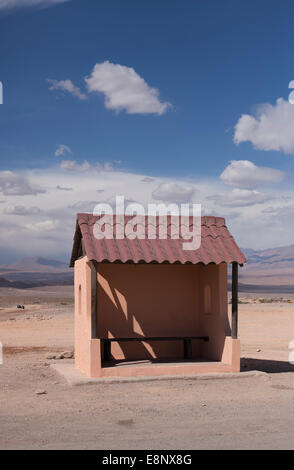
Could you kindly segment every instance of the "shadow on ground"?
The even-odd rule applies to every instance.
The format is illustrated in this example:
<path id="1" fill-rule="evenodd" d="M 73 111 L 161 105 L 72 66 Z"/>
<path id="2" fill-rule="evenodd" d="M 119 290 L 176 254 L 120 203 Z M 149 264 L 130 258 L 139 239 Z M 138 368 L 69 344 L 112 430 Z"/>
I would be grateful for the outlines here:
<path id="1" fill-rule="evenodd" d="M 288 362 L 284 361 L 268 360 L 264 359 L 246 358 L 241 358 L 241 371 L 245 371 L 256 370 L 268 373 L 279 373 L 294 372 L 294 365 Z"/>

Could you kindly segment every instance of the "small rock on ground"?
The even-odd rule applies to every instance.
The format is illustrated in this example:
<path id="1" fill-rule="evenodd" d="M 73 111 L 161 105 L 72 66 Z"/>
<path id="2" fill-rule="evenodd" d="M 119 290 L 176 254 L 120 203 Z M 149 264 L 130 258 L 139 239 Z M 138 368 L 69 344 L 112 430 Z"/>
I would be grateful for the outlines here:
<path id="1" fill-rule="evenodd" d="M 51 360 L 56 359 L 56 354 L 50 354 L 46 356 L 46 359 Z"/>
<path id="2" fill-rule="evenodd" d="M 57 353 L 53 354 L 50 354 L 46 356 L 46 359 L 51 360 L 55 359 L 58 360 L 66 359 L 70 359 L 74 358 L 74 352 L 72 351 L 65 351 L 59 354 Z"/>
<path id="3" fill-rule="evenodd" d="M 58 359 L 72 359 L 74 356 L 74 352 L 72 351 L 67 351 L 63 352 L 56 357 Z"/>

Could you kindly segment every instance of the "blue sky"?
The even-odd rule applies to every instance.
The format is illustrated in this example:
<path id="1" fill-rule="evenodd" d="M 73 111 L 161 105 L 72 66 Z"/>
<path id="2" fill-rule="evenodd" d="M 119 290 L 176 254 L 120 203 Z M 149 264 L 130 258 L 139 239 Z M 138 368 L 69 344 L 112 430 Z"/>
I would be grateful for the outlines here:
<path id="1" fill-rule="evenodd" d="M 58 240 L 63 211 L 80 203 L 93 203 L 99 197 L 107 200 L 114 196 L 119 181 L 125 181 L 126 195 L 130 200 L 158 200 L 156 192 L 164 183 L 167 201 L 175 200 L 181 188 L 191 202 L 202 202 L 205 210 L 218 215 L 225 215 L 239 242 L 244 246 L 260 248 L 291 243 L 290 235 L 285 236 L 281 228 L 273 227 L 277 214 L 283 212 L 286 221 L 294 206 L 292 187 L 294 164 L 294 106 L 288 103 L 288 83 L 294 78 L 293 47 L 293 2 L 273 0 L 244 1 L 238 0 L 145 1 L 83 0 L 0 0 L 0 76 L 4 89 L 4 102 L 0 109 L 0 209 L 11 240 L 7 258 L 34 254 L 34 249 L 21 248 L 15 233 L 34 233 L 38 242 L 35 249 L 54 256 L 54 241 Z M 70 210 L 68 233 L 60 245 L 59 258 L 69 251 L 74 208 Z M 254 230 L 263 230 L 263 241 L 257 240 L 252 233 L 245 237 L 243 227 L 249 220 Z M 151 189 L 142 185 L 142 178 L 153 177 Z M 95 183 L 89 183 L 99 164 Z M 82 183 L 89 193 L 85 193 L 77 185 Z M 1 244 L 9 242 L 4 235 Z M 230 161 L 240 162 L 232 167 Z M 107 179 L 109 187 L 102 187 Z"/>

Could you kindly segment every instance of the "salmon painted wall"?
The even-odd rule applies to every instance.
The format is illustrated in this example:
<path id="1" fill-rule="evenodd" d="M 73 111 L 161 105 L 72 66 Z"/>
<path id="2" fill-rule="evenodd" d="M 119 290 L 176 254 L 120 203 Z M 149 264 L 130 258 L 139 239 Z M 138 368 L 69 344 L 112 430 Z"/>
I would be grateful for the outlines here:
<path id="1" fill-rule="evenodd" d="M 202 334 L 201 327 L 201 281 L 200 277 L 201 265 L 177 265 L 141 264 L 137 265 L 125 264 L 100 264 L 98 268 L 98 328 L 99 336 L 104 337 L 168 336 L 197 336 Z M 183 341 L 172 341 L 170 342 L 132 343 L 112 343 L 112 354 L 117 359 L 129 358 L 127 359 L 158 357 L 178 358 L 183 357 Z M 198 356 L 201 351 L 201 341 L 193 341 L 193 356 Z"/>
<path id="2" fill-rule="evenodd" d="M 85 256 L 75 262 L 74 282 L 75 296 L 75 367 L 79 369 L 89 377 L 100 376 L 101 372 L 101 363 L 100 340 L 94 339 L 91 338 L 91 264 Z"/>
<path id="3" fill-rule="evenodd" d="M 231 335 L 231 330 L 229 322 L 228 313 L 227 282 L 227 265 L 223 263 L 219 265 L 210 265 L 201 267 L 200 288 L 203 294 L 201 297 L 201 313 L 200 320 L 201 330 L 204 335 L 208 335 L 210 339 L 209 343 L 204 343 L 202 349 L 202 355 L 208 359 L 221 360 L 225 345 L 226 338 Z"/>
<path id="4" fill-rule="evenodd" d="M 226 371 L 238 371 L 240 366 L 240 345 L 238 340 L 232 340 L 228 316 L 227 293 L 227 264 L 206 266 L 196 265 L 144 265 L 100 264 L 96 273 L 88 259 L 85 257 L 75 262 L 75 366 L 90 377 L 97 377 L 127 373 L 125 369 L 117 369 L 101 368 L 101 350 L 100 339 L 91 339 L 91 275 L 97 278 L 98 293 L 97 312 L 99 337 L 166 336 L 178 336 L 209 335 L 210 342 L 193 341 L 193 357 L 202 357 L 222 362 Z M 173 358 L 178 359 L 183 357 L 183 341 L 170 342 L 136 343 L 113 343 L 112 352 L 115 359 Z M 148 370 L 139 368 L 130 370 L 130 375 L 157 375 L 153 369 Z M 207 372 L 211 371 L 208 365 L 204 368 L 194 365 L 189 373 Z M 158 374 L 164 373 L 156 367 Z"/>
<path id="5" fill-rule="evenodd" d="M 75 261 L 75 267 L 74 278 L 75 284 L 75 362 L 76 366 L 88 374 L 87 365 L 89 363 L 88 350 L 88 342 L 91 338 L 90 333 L 91 324 L 90 323 L 90 309 L 91 301 L 89 288 L 86 286 L 91 286 L 91 271 L 86 258 Z"/>

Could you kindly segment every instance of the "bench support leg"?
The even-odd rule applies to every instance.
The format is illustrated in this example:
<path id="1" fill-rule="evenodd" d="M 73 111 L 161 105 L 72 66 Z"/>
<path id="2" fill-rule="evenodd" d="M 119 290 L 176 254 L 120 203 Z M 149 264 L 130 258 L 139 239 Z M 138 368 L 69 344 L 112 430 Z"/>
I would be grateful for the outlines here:
<path id="1" fill-rule="evenodd" d="M 192 357 L 192 341 L 189 339 L 184 339 L 184 358 L 187 359 L 191 359 Z"/>
<path id="2" fill-rule="evenodd" d="M 111 343 L 110 341 L 106 341 L 102 344 L 104 344 L 104 361 L 110 361 L 111 359 Z"/>

